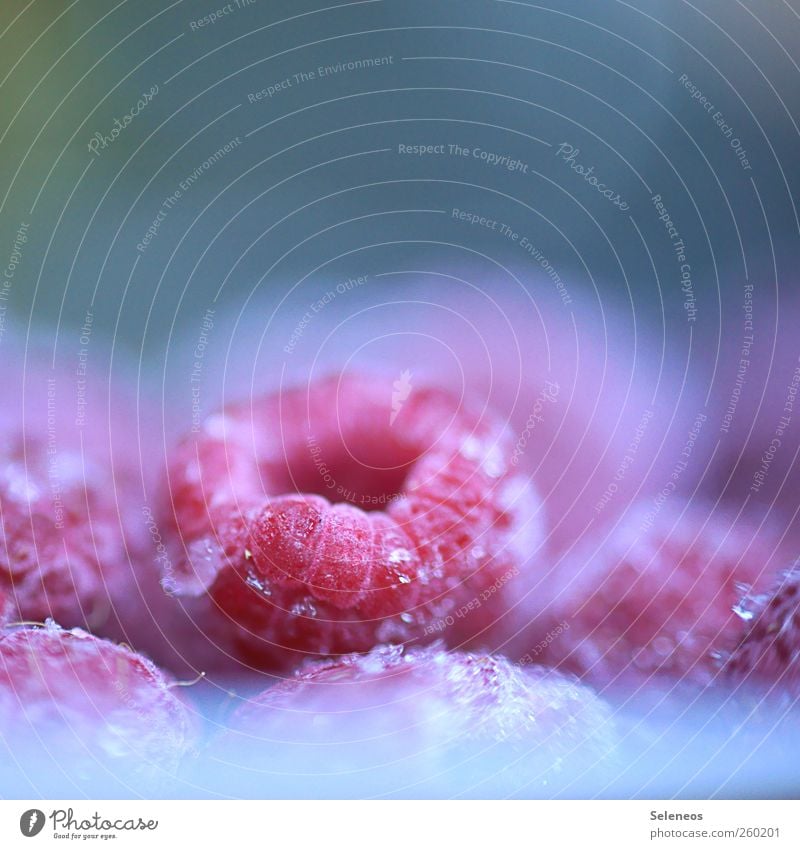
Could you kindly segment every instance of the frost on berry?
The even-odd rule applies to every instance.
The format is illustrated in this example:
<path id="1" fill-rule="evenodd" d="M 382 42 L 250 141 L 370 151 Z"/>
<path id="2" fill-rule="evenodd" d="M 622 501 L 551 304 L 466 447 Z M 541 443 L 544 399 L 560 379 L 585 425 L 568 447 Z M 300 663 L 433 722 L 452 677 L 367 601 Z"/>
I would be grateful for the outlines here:
<path id="1" fill-rule="evenodd" d="M 47 357 L 36 346 L 19 347 L 12 366 L 4 373 L 4 402 L 0 415 L 0 587 L 11 601 L 14 619 L 41 622 L 51 617 L 63 625 L 83 627 L 106 635 L 118 630 L 117 604 L 125 608 L 139 591 L 138 580 L 146 536 L 137 497 L 143 475 L 138 458 L 136 407 L 124 388 L 112 392 L 103 376 L 90 368 L 83 378 L 82 391 L 86 407 L 76 412 L 76 376 L 73 368 L 52 367 L 52 350 Z M 102 348 L 94 346 L 98 367 Z"/>
<path id="2" fill-rule="evenodd" d="M 753 528 L 718 512 L 685 505 L 666 507 L 655 513 L 645 504 L 630 512 L 620 523 L 600 525 L 594 537 L 563 562 L 550 605 L 523 633 L 524 637 L 516 650 L 541 662 L 571 671 L 601 689 L 611 686 L 648 686 L 653 675 L 704 686 L 720 679 L 720 658 L 735 645 L 741 623 L 734 609 L 744 589 L 760 582 L 777 550 L 775 538 L 766 530 Z"/>
<path id="3" fill-rule="evenodd" d="M 512 440 L 500 421 L 437 388 L 414 386 L 401 405 L 392 406 L 392 382 L 371 375 L 328 378 L 228 408 L 206 419 L 200 433 L 187 436 L 172 453 L 163 517 L 173 527 L 173 572 L 164 581 L 209 639 L 235 658 L 260 667 L 283 666 L 310 654 L 336 654 L 367 650 L 378 643 L 441 638 L 455 645 L 491 626 L 502 609 L 502 588 L 536 552 L 541 537 L 538 499 L 528 481 L 514 472 L 510 462 Z"/>
<path id="4" fill-rule="evenodd" d="M 50 622 L 42 628 L 9 628 L 0 634 L 0 738 L 6 751 L 0 762 L 0 784 L 4 794 L 73 796 L 87 794 L 95 796 L 124 792 L 161 792 L 175 780 L 179 764 L 193 743 L 195 730 L 192 715 L 170 688 L 169 682 L 149 660 L 125 647 L 94 637 L 79 629 L 63 630 Z"/>
<path id="5" fill-rule="evenodd" d="M 119 592 L 121 572 L 118 568 L 125 555 L 118 519 L 108 508 L 106 477 L 75 452 L 62 452 L 58 457 L 59 501 L 54 510 L 47 451 L 44 444 L 34 439 L 19 440 L 12 445 L 7 437 L 3 463 L 0 467 L 0 504 L 2 508 L 2 531 L 0 535 L 0 577 L 23 618 L 41 620 L 51 616 L 68 623 L 101 627 L 108 616 L 109 597 Z"/>
<path id="6" fill-rule="evenodd" d="M 794 567 L 786 572 L 769 592 L 748 599 L 738 609 L 743 625 L 743 635 L 726 662 L 725 671 L 734 681 L 775 697 L 775 701 L 800 698 L 800 569 Z"/>
<path id="7" fill-rule="evenodd" d="M 609 710 L 590 690 L 557 673 L 540 668 L 521 668 L 500 657 L 444 651 L 437 647 L 410 650 L 389 646 L 332 661 L 309 663 L 294 676 L 241 705 L 230 719 L 228 729 L 213 743 L 205 758 L 233 793 L 249 795 L 264 792 L 334 795 L 387 795 L 541 796 L 559 793 L 572 781 L 588 781 L 588 775 L 601 773 L 611 757 L 617 738 Z"/>

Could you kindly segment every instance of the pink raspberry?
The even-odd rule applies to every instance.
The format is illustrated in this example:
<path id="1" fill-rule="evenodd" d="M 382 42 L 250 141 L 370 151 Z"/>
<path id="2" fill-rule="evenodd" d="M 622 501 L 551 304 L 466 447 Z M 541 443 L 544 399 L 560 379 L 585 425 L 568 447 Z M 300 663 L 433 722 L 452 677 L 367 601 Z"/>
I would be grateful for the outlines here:
<path id="1" fill-rule="evenodd" d="M 76 792 L 93 796 L 116 792 L 157 792 L 174 781 L 180 762 L 193 744 L 195 727 L 192 715 L 170 688 L 169 683 L 150 661 L 122 646 L 96 638 L 79 629 L 66 631 L 49 622 L 44 628 L 7 629 L 0 637 L 0 737 L 9 751 L 0 769 L 3 794 L 74 796 Z"/>
<path id="2" fill-rule="evenodd" d="M 762 579 L 770 557 L 777 557 L 775 538 L 767 531 L 754 529 L 741 521 L 696 507 L 666 505 L 655 511 L 646 503 L 627 515 L 618 526 L 607 523 L 561 566 L 549 606 L 522 633 L 523 640 L 514 642 L 514 653 L 576 674 L 600 688 L 613 685 L 638 686 L 657 674 L 679 681 L 707 685 L 719 675 L 721 656 L 735 644 L 742 620 L 733 611 L 746 589 Z"/>
<path id="3" fill-rule="evenodd" d="M 242 705 L 232 716 L 227 729 L 211 746 L 203 766 L 230 792 L 247 795 L 276 792 L 289 795 L 363 795 L 365 787 L 371 795 L 551 795 L 577 778 L 603 768 L 617 741 L 609 709 L 586 688 L 543 668 L 521 668 L 500 657 L 444 652 L 435 647 L 406 650 L 384 646 L 364 655 L 349 655 L 334 661 L 309 663 L 293 676 Z"/>
<path id="4" fill-rule="evenodd" d="M 0 408 L 0 588 L 10 600 L 9 621 L 43 621 L 51 617 L 65 627 L 83 627 L 95 634 L 128 643 L 176 671 L 193 674 L 181 648 L 191 644 L 191 624 L 182 619 L 179 604 L 164 595 L 154 561 L 157 555 L 158 529 L 149 511 L 146 487 L 150 482 L 152 455 L 143 463 L 138 445 L 154 445 L 152 422 L 136 413 L 149 408 L 137 405 L 128 388 L 137 382 L 121 366 L 116 369 L 113 381 L 105 371 L 109 351 L 93 334 L 85 362 L 63 355 L 54 369 L 52 345 L 5 336 L 3 346 L 10 344 L 14 366 L 4 371 L 6 402 Z"/>
<path id="5" fill-rule="evenodd" d="M 741 609 L 745 620 L 744 633 L 724 667 L 726 672 L 735 682 L 744 683 L 762 693 L 766 693 L 776 701 L 800 700 L 800 570 L 794 568 L 785 573 L 769 592 L 749 599 Z"/>
<path id="6" fill-rule="evenodd" d="M 0 504 L 2 508 L 2 536 L 0 540 L 0 575 L 22 618 L 40 620 L 51 617 L 67 622 L 100 629 L 109 616 L 109 598 L 121 591 L 120 572 L 115 566 L 126 556 L 115 505 L 108 500 L 108 479 L 105 473 L 74 450 L 62 451 L 59 456 L 58 502 L 54 502 L 50 481 L 49 457 L 45 443 L 35 438 L 23 438 L 20 433 L 14 441 L 6 435 L 0 477 Z"/>
<path id="7" fill-rule="evenodd" d="M 9 621 L 11 614 L 11 601 L 8 595 L 4 593 L 3 589 L 0 587 L 0 626 L 2 626 Z"/>
<path id="8" fill-rule="evenodd" d="M 126 607 L 134 594 L 138 594 L 139 566 L 147 535 L 141 513 L 142 474 L 138 460 L 135 406 L 124 391 L 111 394 L 101 374 L 89 367 L 81 382 L 82 407 L 78 407 L 78 379 L 73 368 L 51 368 L 52 351 L 47 355 L 34 344 L 27 352 L 21 345 L 14 355 L 19 368 L 9 368 L 5 375 L 7 399 L 0 416 L 0 586 L 13 603 L 15 619 L 41 621 L 51 617 L 65 626 L 80 626 L 102 634 L 116 633 L 120 628 L 117 606 Z M 102 358 L 100 340 L 94 340 L 93 355 Z"/>
<path id="9" fill-rule="evenodd" d="M 338 309 L 323 309 L 287 355 L 282 332 L 263 334 L 263 309 L 215 317 L 214 333 L 227 338 L 229 355 L 204 364 L 203 399 L 250 393 L 252 386 L 279 382 L 283 369 L 299 380 L 320 369 L 371 368 L 376 361 L 396 376 L 411 367 L 416 382 L 446 387 L 487 404 L 512 430 L 510 461 L 516 471 L 531 476 L 539 490 L 550 551 L 561 552 L 592 531 L 598 504 L 603 517 L 622 514 L 636 497 L 663 490 L 691 437 L 691 461 L 681 470 L 677 488 L 685 493 L 692 492 L 716 443 L 715 426 L 703 413 L 706 391 L 694 369 L 685 370 L 685 358 L 657 328 L 655 335 L 632 306 L 574 284 L 561 292 L 545 274 L 532 280 L 530 266 L 513 270 L 519 278 L 475 265 L 438 274 L 404 274 L 396 278 L 397 289 L 387 290 L 394 277 L 358 290 L 363 309 L 343 320 Z M 292 329 L 303 316 L 287 304 L 274 321 Z M 191 367 L 192 356 L 182 357 L 177 380 Z M 309 283 L 308 299 L 324 296 Z M 230 368 L 230 362 L 247 363 L 245 368 Z M 376 338 L 375 326 L 389 330 Z"/>
<path id="10" fill-rule="evenodd" d="M 206 420 L 200 433 L 184 439 L 172 457 L 169 472 L 171 504 L 163 515 L 176 526 L 173 574 L 165 574 L 165 586 L 174 592 L 212 642 L 248 663 L 267 667 L 301 659 L 303 653 L 334 654 L 367 650 L 378 643 L 434 638 L 443 633 L 452 644 L 488 628 L 502 607 L 502 590 L 536 549 L 541 536 L 536 495 L 527 480 L 509 467 L 512 444 L 502 424 L 485 411 L 475 410 L 440 389 L 394 385 L 377 377 L 344 376 L 324 379 L 247 403 L 230 406 Z"/>

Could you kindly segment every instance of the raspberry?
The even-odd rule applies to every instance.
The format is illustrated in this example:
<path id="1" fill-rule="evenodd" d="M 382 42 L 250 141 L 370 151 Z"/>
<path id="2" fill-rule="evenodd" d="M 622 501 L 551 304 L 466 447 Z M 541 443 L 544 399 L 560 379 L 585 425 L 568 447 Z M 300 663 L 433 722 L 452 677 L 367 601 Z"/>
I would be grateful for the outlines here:
<path id="1" fill-rule="evenodd" d="M 5 796 L 11 788 L 18 795 L 24 786 L 44 795 L 74 795 L 74 790 L 105 795 L 112 780 L 121 782 L 115 789 L 155 792 L 173 782 L 179 765 L 192 744 L 196 726 L 186 706 L 173 694 L 166 679 L 149 660 L 122 646 L 96 638 L 79 629 L 67 631 L 49 622 L 45 627 L 10 629 L 0 636 L 0 735 L 10 750 L 7 772 L 0 771 Z"/>
<path id="2" fill-rule="evenodd" d="M 139 591 L 132 564 L 143 551 L 146 533 L 134 495 L 142 478 L 135 449 L 137 435 L 131 400 L 119 392 L 111 398 L 100 376 L 94 372 L 86 375 L 83 393 L 87 409 L 76 418 L 76 377 L 73 369 L 53 369 L 36 347 L 31 351 L 17 353 L 20 371 L 8 370 L 7 403 L 0 416 L 0 586 L 13 602 L 15 619 L 41 621 L 51 617 L 65 626 L 83 626 L 97 633 L 115 633 L 119 626 L 115 610 L 116 604 L 128 605 L 130 597 Z M 95 346 L 92 353 L 101 356 L 101 349 Z"/>
<path id="3" fill-rule="evenodd" d="M 614 747 L 616 737 L 607 707 L 587 689 L 560 675 L 541 668 L 523 669 L 500 657 L 441 651 L 438 647 L 410 649 L 383 646 L 365 655 L 346 656 L 334 661 L 309 663 L 292 677 L 240 706 L 207 754 L 205 770 L 230 792 L 247 794 L 274 793 L 293 795 L 361 795 L 367 786 L 371 795 L 536 795 L 556 793 L 576 776 L 600 767 Z M 258 785 L 259 774 L 267 786 Z"/>
<path id="4" fill-rule="evenodd" d="M 503 593 L 494 593 L 475 615 L 456 617 L 457 610 L 506 575 L 506 582 L 539 543 L 538 503 L 529 483 L 508 470 L 509 438 L 501 424 L 485 413 L 471 410 L 441 389 L 414 388 L 398 411 L 391 408 L 392 385 L 375 377 L 344 377 L 319 380 L 305 389 L 292 389 L 246 404 L 230 406 L 206 421 L 199 435 L 183 440 L 171 460 L 169 478 L 175 529 L 174 570 L 164 580 L 212 641 L 246 662 L 260 666 L 280 666 L 303 657 L 296 653 L 333 654 L 367 650 L 378 643 L 435 636 L 435 630 L 449 629 L 451 641 L 462 640 L 492 623 Z"/>
<path id="5" fill-rule="evenodd" d="M 548 608 L 524 633 L 524 652 L 537 661 L 573 672 L 600 688 L 617 684 L 637 686 L 656 674 L 698 685 L 710 684 L 719 674 L 720 656 L 735 644 L 741 622 L 733 610 L 742 593 L 742 587 L 757 583 L 775 549 L 769 533 L 757 533 L 742 522 L 728 523 L 717 511 L 711 514 L 698 508 L 663 507 L 654 512 L 649 505 L 640 505 L 618 527 L 605 526 L 561 567 L 561 573 Z"/>
<path id="6" fill-rule="evenodd" d="M 774 588 L 770 592 L 750 599 L 748 604 L 741 607 L 746 623 L 744 634 L 726 663 L 725 671 L 733 680 L 751 685 L 762 692 L 770 687 L 770 695 L 777 693 L 778 700 L 787 695 L 792 699 L 800 699 L 800 570 L 796 567 L 785 573 Z"/>
<path id="7" fill-rule="evenodd" d="M 136 417 L 136 403 L 123 387 L 134 383 L 122 369 L 112 380 L 104 371 L 104 355 L 109 355 L 100 338 L 92 337 L 90 355 L 77 369 L 63 356 L 57 369 L 52 367 L 53 352 L 40 343 L 5 337 L 2 345 L 12 344 L 12 362 L 19 365 L 4 372 L 5 403 L 0 407 L 0 590 L 10 598 L 9 621 L 42 621 L 51 618 L 65 627 L 82 627 L 97 635 L 125 642 L 183 673 L 193 669 L 180 654 L 180 647 L 191 643 L 190 623 L 181 622 L 179 605 L 164 595 L 155 566 L 155 547 L 142 506 L 145 502 L 143 485 L 149 481 L 148 463 L 141 463 L 137 445 L 151 441 L 151 422 Z"/>
<path id="8" fill-rule="evenodd" d="M 107 479 L 75 452 L 61 452 L 59 495 L 63 507 L 54 505 L 49 479 L 48 456 L 45 444 L 37 439 L 18 436 L 15 440 L 5 439 L 4 462 L 0 471 L 0 507 L 2 511 L 2 539 L 0 543 L 0 578 L 15 601 L 21 618 L 40 620 L 54 616 L 66 623 L 101 627 L 109 614 L 108 596 L 119 592 L 118 573 L 114 567 L 125 554 L 114 509 L 107 501 Z"/>
<path id="9" fill-rule="evenodd" d="M 11 615 L 11 599 L 3 591 L 0 587 L 0 626 L 3 626 L 9 619 Z"/>

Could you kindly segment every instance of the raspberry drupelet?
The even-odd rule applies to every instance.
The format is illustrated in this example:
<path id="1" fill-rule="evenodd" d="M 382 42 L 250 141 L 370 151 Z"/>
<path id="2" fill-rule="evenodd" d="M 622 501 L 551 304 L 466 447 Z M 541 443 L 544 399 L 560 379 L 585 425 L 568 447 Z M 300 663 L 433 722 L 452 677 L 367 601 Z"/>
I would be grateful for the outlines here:
<path id="1" fill-rule="evenodd" d="M 223 409 L 180 443 L 170 461 L 164 524 L 173 526 L 171 569 L 164 581 L 215 648 L 262 669 L 296 663 L 305 654 L 322 655 L 364 651 L 379 643 L 443 638 L 453 646 L 489 627 L 502 610 L 502 590 L 536 552 L 541 538 L 539 502 L 528 479 L 512 472 L 509 460 L 513 442 L 500 420 L 435 387 L 418 387 L 393 409 L 391 380 L 361 375 L 327 378 Z"/>

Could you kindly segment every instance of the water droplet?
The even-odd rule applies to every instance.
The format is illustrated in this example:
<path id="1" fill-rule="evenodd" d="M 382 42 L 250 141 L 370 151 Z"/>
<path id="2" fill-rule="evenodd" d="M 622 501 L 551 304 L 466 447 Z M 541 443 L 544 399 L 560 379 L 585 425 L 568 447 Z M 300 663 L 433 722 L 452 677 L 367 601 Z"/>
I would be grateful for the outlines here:
<path id="1" fill-rule="evenodd" d="M 411 560 L 411 553 L 406 548 L 395 548 L 390 554 L 388 559 L 390 563 L 395 564 L 406 563 Z"/>
<path id="2" fill-rule="evenodd" d="M 300 616 L 304 616 L 310 618 L 316 617 L 317 611 L 315 606 L 310 598 L 306 598 L 294 604 L 290 609 L 291 615 Z"/>
<path id="3" fill-rule="evenodd" d="M 384 672 L 387 666 L 391 666 L 394 662 L 402 656 L 404 650 L 402 645 L 390 644 L 381 647 L 364 656 L 362 663 L 365 670 L 376 674 Z"/>
<path id="4" fill-rule="evenodd" d="M 251 573 L 247 575 L 246 584 L 265 596 L 270 597 L 272 593 L 269 584 L 255 575 Z"/>
<path id="5" fill-rule="evenodd" d="M 732 609 L 735 615 L 736 615 L 745 622 L 749 622 L 753 618 L 754 614 L 752 610 L 748 608 L 748 601 L 744 599 L 736 605 L 734 605 Z"/>

